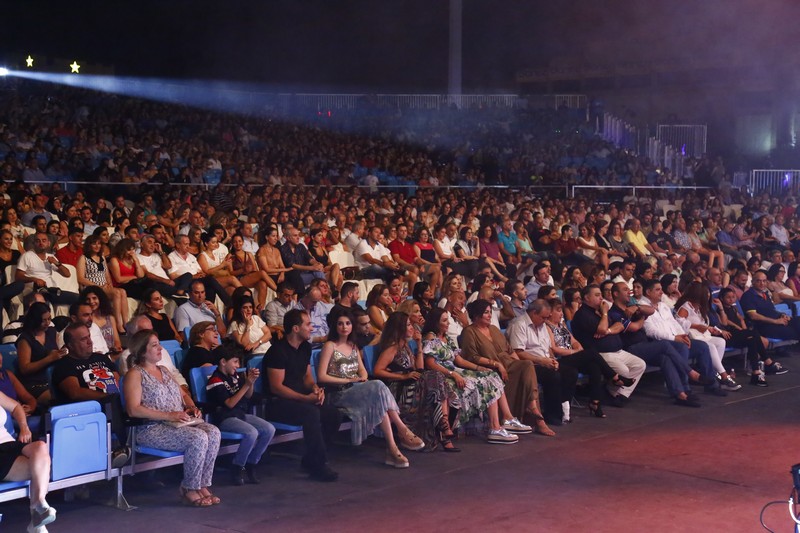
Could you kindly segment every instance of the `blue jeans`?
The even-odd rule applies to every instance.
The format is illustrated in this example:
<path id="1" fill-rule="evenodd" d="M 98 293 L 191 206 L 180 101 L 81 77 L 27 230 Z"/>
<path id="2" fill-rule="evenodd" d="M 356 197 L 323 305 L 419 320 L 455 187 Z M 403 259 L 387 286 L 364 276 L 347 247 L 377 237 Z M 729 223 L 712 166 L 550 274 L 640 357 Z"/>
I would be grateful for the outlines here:
<path id="1" fill-rule="evenodd" d="M 716 383 L 716 371 L 713 365 L 708 344 L 702 341 L 693 339 L 691 342 L 691 348 L 682 343 L 677 341 L 669 341 L 686 360 L 686 367 L 691 370 L 687 361 L 692 358 L 696 360 L 698 371 L 704 378 L 711 379 Z"/>
<path id="2" fill-rule="evenodd" d="M 266 421 L 254 415 L 246 414 L 244 421 L 234 417 L 227 418 L 218 426 L 223 431 L 239 433 L 243 435 L 241 442 L 232 462 L 236 465 L 242 467 L 246 464 L 258 464 L 262 456 L 272 439 L 276 431 L 273 425 Z"/>
<path id="3" fill-rule="evenodd" d="M 688 351 L 686 357 L 674 348 L 673 341 L 655 340 L 640 343 L 629 346 L 626 350 L 643 359 L 648 365 L 659 366 L 663 375 L 669 394 L 674 397 L 678 397 L 681 392 L 687 393 L 691 392 L 688 379 L 688 372 L 690 368 L 687 361 Z"/>

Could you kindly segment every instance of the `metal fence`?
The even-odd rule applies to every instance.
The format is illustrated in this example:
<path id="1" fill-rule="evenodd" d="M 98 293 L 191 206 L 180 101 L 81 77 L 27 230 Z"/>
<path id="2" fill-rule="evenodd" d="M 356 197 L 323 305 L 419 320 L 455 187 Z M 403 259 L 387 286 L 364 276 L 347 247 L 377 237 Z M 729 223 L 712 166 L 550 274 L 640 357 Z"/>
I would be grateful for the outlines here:
<path id="1" fill-rule="evenodd" d="M 661 140 L 651 137 L 647 139 L 646 154 L 649 159 L 660 168 L 670 170 L 679 177 L 683 177 L 684 165 L 685 156 L 677 149 Z"/>
<path id="2" fill-rule="evenodd" d="M 619 147 L 627 149 L 639 154 L 639 129 L 623 120 L 608 113 L 604 113 L 602 120 L 598 117 L 596 127 L 596 131 L 603 139 L 614 144 Z"/>
<path id="3" fill-rule="evenodd" d="M 750 172 L 749 192 L 752 194 L 759 194 L 767 191 L 771 195 L 779 195 L 796 194 L 800 188 L 800 170 L 796 169 L 784 169 L 780 170 L 770 169 L 755 169 Z"/>
<path id="4" fill-rule="evenodd" d="M 659 190 L 665 192 L 674 192 L 678 190 L 700 190 L 713 189 L 713 187 L 703 186 L 674 186 L 670 185 L 666 186 L 645 186 L 621 185 L 617 186 L 593 185 L 571 185 L 570 197 L 574 198 L 576 193 L 576 189 L 607 190 L 630 190 L 633 196 L 637 197 L 637 191 L 644 190 Z"/>
<path id="5" fill-rule="evenodd" d="M 706 153 L 707 135 L 707 125 L 681 125 L 659 124 L 657 127 L 656 138 L 664 143 L 677 149 L 682 155 L 690 157 L 700 157 Z"/>

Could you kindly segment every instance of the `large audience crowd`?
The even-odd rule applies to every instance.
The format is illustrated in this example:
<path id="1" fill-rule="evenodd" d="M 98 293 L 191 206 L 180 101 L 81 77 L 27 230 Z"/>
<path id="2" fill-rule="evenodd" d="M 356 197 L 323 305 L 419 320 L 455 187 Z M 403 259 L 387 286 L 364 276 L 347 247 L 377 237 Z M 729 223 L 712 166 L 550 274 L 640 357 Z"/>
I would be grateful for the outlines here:
<path id="1" fill-rule="evenodd" d="M 641 182 L 674 184 L 683 179 L 595 138 L 572 117 L 560 111 L 485 110 L 428 112 L 375 111 L 362 117 L 316 117 L 301 124 L 222 114 L 99 94 L 60 90 L 56 96 L 17 88 L 2 94 L 0 153 L 5 153 L 0 194 L 0 297 L 5 341 L 17 343 L 17 368 L 0 370 L 0 423 L 10 414 L 19 428 L 18 439 L 0 429 L 0 480 L 31 479 L 31 531 L 44 532 L 56 513 L 45 501 L 49 462 L 46 448 L 33 437 L 26 421 L 56 403 L 95 400 L 108 404 L 115 439 L 114 466 L 128 462 L 126 415 L 144 420 L 137 443 L 185 453 L 181 498 L 189 506 L 211 506 L 221 502 L 210 490 L 222 430 L 245 435 L 230 465 L 233 484 L 259 483 L 257 466 L 281 422 L 303 427 L 305 452 L 301 463 L 313 479 L 333 482 L 339 477 L 327 462 L 327 443 L 347 416 L 354 446 L 376 433 L 386 441 L 386 465 L 408 468 L 407 450 L 459 451 L 456 439 L 465 427 L 494 444 L 513 444 L 529 432 L 552 437 L 557 427 L 575 420 L 570 404 L 583 374 L 592 417 L 606 418 L 608 406 L 625 407 L 649 365 L 660 369 L 669 398 L 678 406 L 701 407 L 692 385 L 719 397 L 742 388 L 722 359 L 731 347 L 746 351 L 752 386 L 767 386 L 767 376 L 786 373 L 771 347 L 781 340 L 800 340 L 800 291 L 798 205 L 793 197 L 747 196 L 731 188 L 718 162 L 698 160 L 692 175 L 720 173 L 718 189 L 689 194 L 667 189 L 639 197 L 611 197 L 595 191 L 570 199 L 535 184 Z M 215 366 L 208 380 L 204 406 L 189 386 L 192 368 Z M 176 362 L 159 343 L 178 340 L 187 350 Z M 380 175 L 404 178 L 389 188 L 378 187 Z M 97 182 L 95 187 L 48 183 L 74 180 Z M 523 187 L 497 189 L 482 186 L 501 182 Z M 205 185 L 209 175 L 219 176 L 219 184 Z"/>

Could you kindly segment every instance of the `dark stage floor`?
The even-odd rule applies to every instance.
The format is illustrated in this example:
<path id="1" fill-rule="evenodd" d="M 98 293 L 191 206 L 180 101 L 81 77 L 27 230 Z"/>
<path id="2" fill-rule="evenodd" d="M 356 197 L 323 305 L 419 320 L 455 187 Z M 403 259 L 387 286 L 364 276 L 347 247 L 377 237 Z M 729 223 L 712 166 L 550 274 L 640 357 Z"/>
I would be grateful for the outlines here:
<path id="1" fill-rule="evenodd" d="M 341 475 L 340 482 L 328 484 L 309 481 L 299 470 L 299 461 L 280 454 L 300 451 L 292 444 L 279 446 L 263 470 L 261 486 L 227 486 L 227 471 L 218 470 L 215 491 L 224 501 L 215 508 L 195 509 L 178 505 L 179 467 L 159 472 L 154 480 L 146 474 L 126 479 L 126 497 L 140 509 L 126 513 L 101 504 L 111 496 L 111 485 L 95 484 L 90 501 L 65 503 L 58 492 L 48 498 L 58 509 L 58 520 L 49 527 L 50 532 L 114 531 L 142 533 L 146 528 L 173 533 L 187 532 L 338 531 L 657 531 L 759 531 L 758 514 L 765 502 L 787 498 L 791 487 L 790 465 L 800 462 L 800 432 L 795 421 L 800 403 L 800 354 L 782 360 L 793 372 L 771 378 L 767 389 L 747 385 L 747 377 L 739 375 L 744 389 L 723 399 L 701 394 L 702 409 L 679 408 L 668 403 L 657 375 L 648 374 L 625 409 L 606 408 L 608 419 L 590 418 L 585 410 L 575 410 L 575 423 L 557 429 L 558 437 L 522 436 L 519 445 L 507 446 L 490 445 L 475 436 L 460 439 L 461 454 L 410 453 L 411 468 L 397 471 L 383 465 L 383 443 L 374 439 L 359 448 L 338 445 L 332 452 L 332 465 Z M 0 505 L 4 518 L 1 531 L 25 531 L 27 501 Z M 792 531 L 786 505 L 771 507 L 766 514 L 767 524 L 777 531 Z"/>

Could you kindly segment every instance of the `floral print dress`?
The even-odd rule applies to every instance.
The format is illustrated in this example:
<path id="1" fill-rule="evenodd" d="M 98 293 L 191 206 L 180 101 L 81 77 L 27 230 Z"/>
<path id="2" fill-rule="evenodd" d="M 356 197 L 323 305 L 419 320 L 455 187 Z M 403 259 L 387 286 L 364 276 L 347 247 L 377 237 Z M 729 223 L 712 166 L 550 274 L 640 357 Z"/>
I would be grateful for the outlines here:
<path id="1" fill-rule="evenodd" d="M 459 413 L 459 421 L 464 425 L 474 416 L 482 417 L 488 406 L 495 402 L 502 396 L 504 389 L 504 383 L 498 374 L 492 371 L 476 371 L 459 368 L 455 364 L 455 357 L 460 354 L 460 350 L 450 338 L 443 340 L 437 337 L 423 341 L 423 351 L 424 357 L 433 359 L 436 363 L 449 370 L 459 374 L 466 382 L 464 389 L 458 388 L 454 380 L 448 378 L 446 381 L 452 393 L 458 397 L 460 406 Z"/>

